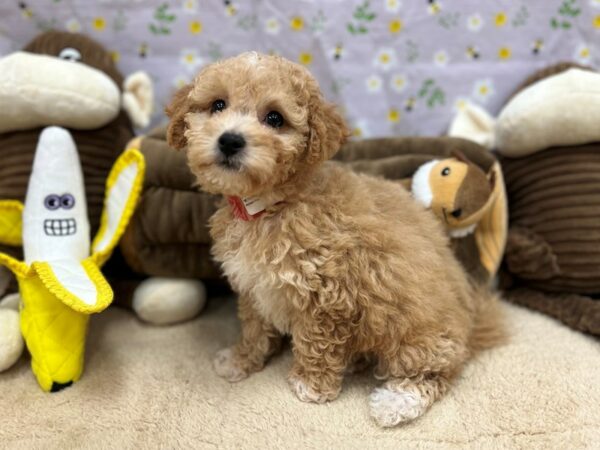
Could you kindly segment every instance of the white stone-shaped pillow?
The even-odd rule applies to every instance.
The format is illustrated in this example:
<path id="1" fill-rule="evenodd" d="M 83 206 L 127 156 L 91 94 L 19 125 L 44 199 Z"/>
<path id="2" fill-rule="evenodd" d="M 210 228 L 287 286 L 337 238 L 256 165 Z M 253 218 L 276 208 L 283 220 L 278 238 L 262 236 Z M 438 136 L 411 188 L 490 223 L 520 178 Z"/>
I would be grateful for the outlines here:
<path id="1" fill-rule="evenodd" d="M 573 68 L 563 72 L 546 78 L 530 86 L 519 93 L 504 107 L 496 121 L 494 136 L 494 145 L 498 152 L 509 157 L 522 157 L 550 147 L 577 145 L 600 141 L 600 73 Z"/>

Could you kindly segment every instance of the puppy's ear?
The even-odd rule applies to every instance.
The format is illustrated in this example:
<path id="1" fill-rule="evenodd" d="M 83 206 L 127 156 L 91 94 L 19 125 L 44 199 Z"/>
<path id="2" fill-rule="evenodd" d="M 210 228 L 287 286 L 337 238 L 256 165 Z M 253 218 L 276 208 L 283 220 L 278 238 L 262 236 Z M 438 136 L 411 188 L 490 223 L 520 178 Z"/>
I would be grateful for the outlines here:
<path id="1" fill-rule="evenodd" d="M 170 104 L 166 107 L 165 111 L 170 120 L 167 129 L 166 136 L 168 144 L 178 150 L 184 149 L 187 144 L 187 140 L 185 136 L 186 125 L 185 120 L 185 116 L 189 109 L 189 102 L 188 98 L 189 94 L 192 89 L 192 85 L 190 84 L 185 86 L 176 92 Z"/>
<path id="2" fill-rule="evenodd" d="M 308 124 L 310 129 L 309 133 L 307 155 L 307 163 L 312 164 L 328 160 L 339 150 L 350 134 L 344 119 L 342 117 L 333 104 L 326 102 L 317 87 L 315 88 L 309 101 L 309 113 Z"/>

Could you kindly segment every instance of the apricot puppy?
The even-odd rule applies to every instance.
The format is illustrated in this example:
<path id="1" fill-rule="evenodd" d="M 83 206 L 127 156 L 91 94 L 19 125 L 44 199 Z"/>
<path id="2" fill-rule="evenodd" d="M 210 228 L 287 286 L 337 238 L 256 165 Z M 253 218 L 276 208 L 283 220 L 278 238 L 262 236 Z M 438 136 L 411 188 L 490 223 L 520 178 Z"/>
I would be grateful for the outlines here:
<path id="1" fill-rule="evenodd" d="M 210 220 L 214 254 L 238 295 L 242 335 L 237 345 L 219 352 L 214 361 L 216 373 L 234 383 L 263 368 L 267 360 L 280 348 L 283 335 L 290 335 L 295 359 L 289 375 L 290 386 L 300 400 L 321 403 L 338 397 L 345 371 L 363 358 L 375 362 L 375 377 L 387 381 L 370 395 L 371 414 L 381 426 L 391 426 L 417 418 L 448 389 L 449 383 L 473 351 L 492 345 L 500 334 L 496 325 L 495 299 L 488 293 L 476 291 L 452 254 L 445 234 L 435 217 L 420 206 L 398 184 L 350 172 L 334 163 L 323 163 L 338 150 L 349 132 L 335 108 L 324 100 L 315 79 L 304 68 L 279 57 L 248 53 L 210 65 L 201 71 L 192 84 L 180 90 L 166 111 L 171 119 L 167 133 L 170 145 L 187 151 L 188 163 L 202 189 L 228 198 Z"/>

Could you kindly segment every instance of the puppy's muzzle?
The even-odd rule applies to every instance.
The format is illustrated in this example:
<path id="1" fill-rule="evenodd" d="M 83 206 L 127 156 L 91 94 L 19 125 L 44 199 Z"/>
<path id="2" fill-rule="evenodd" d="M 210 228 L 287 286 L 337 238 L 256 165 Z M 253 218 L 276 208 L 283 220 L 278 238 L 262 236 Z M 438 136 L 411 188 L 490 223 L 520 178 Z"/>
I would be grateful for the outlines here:
<path id="1" fill-rule="evenodd" d="M 240 152 L 245 146 L 246 142 L 243 136 L 239 134 L 230 132 L 225 132 L 219 137 L 218 142 L 218 147 L 220 152 L 227 158 L 232 157 Z"/>

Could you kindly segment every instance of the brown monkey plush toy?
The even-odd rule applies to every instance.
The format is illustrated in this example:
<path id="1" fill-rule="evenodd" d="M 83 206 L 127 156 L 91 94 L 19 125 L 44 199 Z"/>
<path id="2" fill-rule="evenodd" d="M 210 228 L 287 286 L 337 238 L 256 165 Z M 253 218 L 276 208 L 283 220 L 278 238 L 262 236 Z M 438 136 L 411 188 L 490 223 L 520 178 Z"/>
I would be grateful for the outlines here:
<path id="1" fill-rule="evenodd" d="M 144 127 L 148 125 L 153 105 L 153 93 L 151 79 L 143 72 L 137 72 L 125 78 L 118 71 L 108 51 L 88 37 L 79 34 L 51 31 L 39 35 L 22 50 L 0 58 L 0 152 L 2 162 L 0 166 L 0 199 L 24 201 L 40 134 L 47 126 L 59 126 L 66 129 L 75 142 L 83 170 L 91 235 L 98 231 L 103 204 L 106 179 L 112 166 L 134 135 L 133 127 Z M 19 300 L 14 279 L 3 269 L 0 273 L 0 371 L 9 368 L 17 359 L 24 348 L 20 334 L 18 308 Z M 153 296 L 143 295 L 136 310 L 140 316 L 155 306 L 147 304 L 155 302 Z M 13 247 L 1 247 L 0 251 L 22 258 L 22 249 Z M 117 292 L 116 300 L 126 297 Z M 196 296 L 196 303 L 200 302 L 201 293 Z"/>

